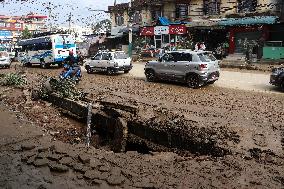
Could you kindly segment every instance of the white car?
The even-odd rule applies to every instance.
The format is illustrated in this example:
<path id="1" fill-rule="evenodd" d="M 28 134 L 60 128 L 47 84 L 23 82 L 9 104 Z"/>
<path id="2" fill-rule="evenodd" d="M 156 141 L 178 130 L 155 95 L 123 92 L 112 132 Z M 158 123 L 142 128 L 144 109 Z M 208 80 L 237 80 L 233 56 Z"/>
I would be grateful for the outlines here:
<path id="1" fill-rule="evenodd" d="M 8 53 L 5 51 L 0 51 L 0 67 L 6 68 L 10 68 L 11 64 L 11 60 Z"/>
<path id="2" fill-rule="evenodd" d="M 115 52 L 109 51 L 101 51 L 103 52 L 98 52 L 95 56 L 85 60 L 84 62 L 87 73 L 100 72 L 105 72 L 109 75 L 111 75 L 118 72 L 119 71 L 124 71 L 124 73 L 128 73 L 132 68 L 131 58 L 124 52 L 122 51 L 113 51 Z"/>

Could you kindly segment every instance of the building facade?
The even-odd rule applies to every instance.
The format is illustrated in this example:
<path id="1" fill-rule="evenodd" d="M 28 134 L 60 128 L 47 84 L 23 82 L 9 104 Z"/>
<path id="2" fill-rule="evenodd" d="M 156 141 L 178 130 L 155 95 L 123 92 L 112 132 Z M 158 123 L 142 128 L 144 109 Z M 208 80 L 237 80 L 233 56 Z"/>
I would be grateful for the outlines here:
<path id="1" fill-rule="evenodd" d="M 157 26 L 167 26 L 172 27 L 178 25 L 185 25 L 188 34 L 195 33 L 198 39 L 203 41 L 213 48 L 220 41 L 228 43 L 230 54 L 244 52 L 244 45 L 245 41 L 254 42 L 275 40 L 280 41 L 284 41 L 283 29 L 284 15 L 284 0 L 142 0 L 133 0 L 131 4 L 125 3 L 107 7 L 112 23 L 112 36 L 119 36 L 120 31 L 129 26 L 130 21 L 134 27 L 139 27 L 144 36 L 153 35 L 153 30 L 155 33 L 155 28 L 150 28 Z M 153 38 L 161 38 L 163 44 L 163 33 L 159 36 L 154 34 Z M 160 18 L 168 20 L 168 23 L 159 22 Z M 168 40 L 166 35 L 165 41 L 172 41 L 171 36 Z M 155 40 L 152 40 L 154 45 L 157 47 Z M 168 31 L 165 32 L 170 35 Z"/>
<path id="2" fill-rule="evenodd" d="M 11 46 L 12 45 L 16 43 L 21 36 L 23 30 L 26 28 L 33 34 L 44 32 L 47 32 L 46 23 L 47 16 L 35 14 L 33 13 L 29 13 L 29 14 L 21 16 L 14 16 L 0 15 L 0 41 L 1 45 Z"/>

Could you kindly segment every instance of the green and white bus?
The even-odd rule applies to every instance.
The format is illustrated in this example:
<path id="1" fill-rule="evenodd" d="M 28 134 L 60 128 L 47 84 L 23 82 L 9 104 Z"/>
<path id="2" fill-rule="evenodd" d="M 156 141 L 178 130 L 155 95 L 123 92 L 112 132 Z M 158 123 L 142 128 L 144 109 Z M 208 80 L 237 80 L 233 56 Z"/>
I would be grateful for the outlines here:
<path id="1" fill-rule="evenodd" d="M 23 40 L 22 40 L 17 44 L 22 47 L 18 55 L 18 60 L 25 66 L 30 66 L 34 64 L 39 64 L 43 68 L 47 68 L 51 65 L 56 65 L 61 66 L 65 58 L 69 55 L 69 51 L 73 51 L 75 57 L 76 55 L 76 48 L 75 41 L 71 35 L 67 34 L 55 34 L 51 35 L 45 36 Z"/>

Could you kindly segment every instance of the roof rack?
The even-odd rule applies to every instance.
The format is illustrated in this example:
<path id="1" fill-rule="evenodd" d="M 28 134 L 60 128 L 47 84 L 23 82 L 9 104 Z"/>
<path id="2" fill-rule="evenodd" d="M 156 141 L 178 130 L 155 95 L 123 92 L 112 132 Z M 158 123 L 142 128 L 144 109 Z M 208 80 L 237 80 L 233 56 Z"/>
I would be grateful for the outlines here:
<path id="1" fill-rule="evenodd" d="M 65 31 L 58 30 L 60 31 L 45 32 L 34 34 L 33 33 L 33 38 L 46 36 L 50 35 L 59 34 L 69 34 Z"/>

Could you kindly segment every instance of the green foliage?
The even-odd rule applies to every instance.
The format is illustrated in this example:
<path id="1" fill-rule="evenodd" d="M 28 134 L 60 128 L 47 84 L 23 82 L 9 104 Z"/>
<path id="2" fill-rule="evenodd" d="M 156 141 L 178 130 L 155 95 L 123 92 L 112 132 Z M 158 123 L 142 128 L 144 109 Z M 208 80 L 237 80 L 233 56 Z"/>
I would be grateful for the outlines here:
<path id="1" fill-rule="evenodd" d="M 40 88 L 39 93 L 40 98 L 45 99 L 52 93 L 54 93 L 63 98 L 69 98 L 67 99 L 77 100 L 82 99 L 85 95 L 86 94 L 82 92 L 76 88 L 76 82 L 71 79 L 66 79 L 58 81 L 58 80 L 52 78 L 42 83 Z"/>
<path id="2" fill-rule="evenodd" d="M 5 86 L 10 86 L 21 87 L 25 85 L 26 83 L 26 79 L 21 75 L 17 73 L 10 73 L 6 74 L 1 74 L 0 77 L 0 85 Z"/>
<path id="3" fill-rule="evenodd" d="M 32 37 L 32 33 L 29 31 L 27 27 L 26 26 L 22 33 L 22 39 L 28 39 Z"/>
<path id="4" fill-rule="evenodd" d="M 103 20 L 98 22 L 94 24 L 93 24 L 92 28 L 95 34 L 96 33 L 100 33 L 100 32 L 105 30 L 106 31 L 110 31 L 111 29 L 111 21 L 109 19 L 105 19 Z"/>

